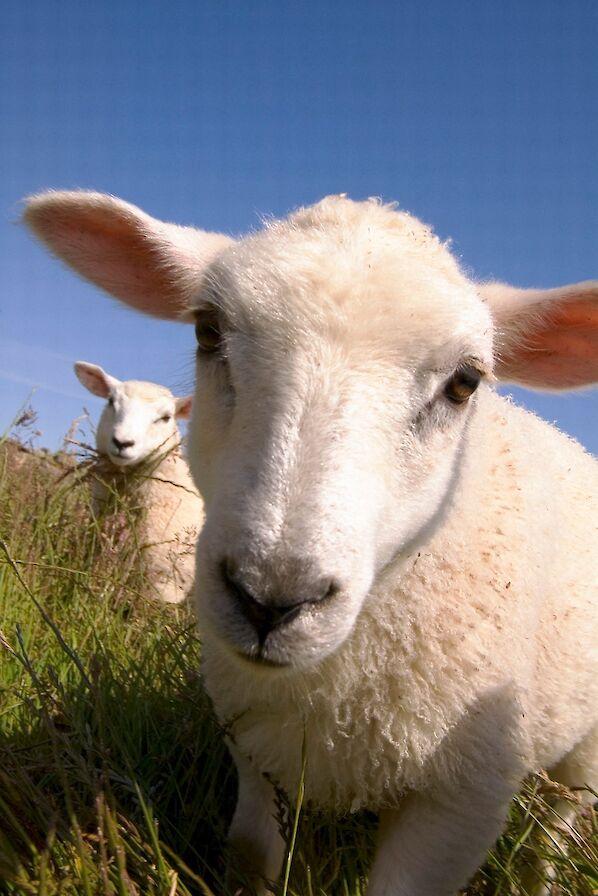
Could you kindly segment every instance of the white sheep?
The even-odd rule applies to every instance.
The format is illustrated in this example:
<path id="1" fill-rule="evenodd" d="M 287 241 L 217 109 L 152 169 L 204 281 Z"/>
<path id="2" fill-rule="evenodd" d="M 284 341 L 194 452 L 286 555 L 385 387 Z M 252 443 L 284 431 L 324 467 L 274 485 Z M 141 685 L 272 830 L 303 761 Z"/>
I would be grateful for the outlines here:
<path id="1" fill-rule="evenodd" d="M 99 420 L 96 435 L 97 458 L 92 467 L 92 505 L 97 514 L 110 513 L 110 497 L 115 496 L 117 509 L 126 501 L 128 511 L 135 524 L 135 535 L 138 541 L 145 579 L 152 595 L 166 602 L 179 603 L 193 588 L 195 565 L 195 545 L 203 517 L 202 501 L 195 488 L 181 449 L 181 437 L 176 421 L 190 417 L 192 402 L 191 397 L 177 398 L 167 388 L 154 383 L 134 380 L 122 382 L 94 364 L 78 360 L 73 367 L 81 383 L 93 394 L 107 400 Z"/>
<path id="2" fill-rule="evenodd" d="M 30 199 L 25 219 L 49 248 L 83 275 L 125 302 L 151 314 L 196 322 L 198 386 L 191 425 L 190 465 L 208 511 L 198 547 L 197 607 L 202 629 L 204 678 L 220 718 L 228 724 L 239 773 L 239 796 L 230 834 L 241 867 L 259 891 L 279 873 L 284 848 L 275 818 L 274 783 L 294 798 L 305 744 L 305 793 L 313 804 L 345 811 L 362 805 L 380 813 L 382 823 L 367 896 L 450 896 L 466 883 L 503 827 L 510 799 L 527 773 L 544 766 L 564 784 L 598 786 L 597 515 L 598 465 L 578 444 L 493 391 L 494 378 L 545 388 L 581 387 L 598 380 L 598 283 L 592 282 L 548 291 L 477 285 L 466 278 L 447 248 L 418 220 L 379 202 L 330 197 L 240 241 L 165 224 L 112 197 L 79 192 L 46 194 Z"/>

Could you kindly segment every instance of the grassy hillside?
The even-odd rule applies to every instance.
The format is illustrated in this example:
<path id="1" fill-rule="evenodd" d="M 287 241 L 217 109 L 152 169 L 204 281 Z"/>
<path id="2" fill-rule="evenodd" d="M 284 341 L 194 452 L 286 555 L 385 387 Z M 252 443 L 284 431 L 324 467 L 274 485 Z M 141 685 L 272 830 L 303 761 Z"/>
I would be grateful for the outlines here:
<path id="1" fill-rule="evenodd" d="M 223 894 L 224 842 L 235 799 L 235 774 L 199 677 L 200 644 L 189 609 L 147 602 L 131 541 L 123 536 L 123 527 L 105 528 L 92 521 L 84 470 L 63 454 L 55 457 L 26 450 L 14 439 L 0 443 L 0 892 L 8 894 L 100 894 L 173 896 L 191 894 Z M 585 809 L 578 821 L 579 834 L 567 830 L 565 850 L 554 842 L 559 822 L 545 802 L 555 787 L 543 778 L 534 778 L 514 804 L 508 831 L 466 894 L 519 894 L 524 892 L 521 875 L 535 848 L 553 857 L 559 886 L 553 891 L 578 896 L 598 893 L 598 827 L 594 813 Z M 361 816 L 337 822 L 301 811 L 288 888 L 280 883 L 276 895 L 310 896 L 363 895 L 368 863 L 371 859 L 375 819 Z"/>

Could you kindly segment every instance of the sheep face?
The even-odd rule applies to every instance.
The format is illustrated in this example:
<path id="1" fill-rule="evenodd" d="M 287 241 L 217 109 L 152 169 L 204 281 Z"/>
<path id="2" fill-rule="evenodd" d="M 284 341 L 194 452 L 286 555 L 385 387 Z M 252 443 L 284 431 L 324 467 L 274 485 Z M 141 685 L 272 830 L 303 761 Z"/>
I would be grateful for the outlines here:
<path id="1" fill-rule="evenodd" d="M 76 362 L 74 371 L 84 386 L 94 394 L 107 400 L 99 420 L 96 436 L 97 451 L 118 468 L 132 467 L 168 452 L 180 442 L 180 434 L 175 420 L 189 416 L 191 402 L 189 398 L 177 398 L 167 389 L 156 384 L 140 381 L 121 381 L 107 374 L 101 367 L 85 362 Z"/>
<path id="2" fill-rule="evenodd" d="M 126 382 L 120 384 L 113 389 L 99 420 L 97 432 L 97 449 L 103 454 L 116 466 L 125 467 L 136 465 L 159 453 L 165 453 L 178 443 L 179 435 L 176 423 L 176 410 L 174 397 L 166 389 L 163 395 L 157 396 L 154 391 L 144 395 L 143 384 L 134 382 Z"/>
<path id="3" fill-rule="evenodd" d="M 224 252 L 211 266 L 194 306 L 198 344 L 196 408 L 190 434 L 190 465 L 209 510 L 198 548 L 199 577 L 197 599 L 201 622 L 227 650 L 268 669 L 296 667 L 317 662 L 340 645 L 353 628 L 368 592 L 390 562 L 413 548 L 441 519 L 457 480 L 477 384 L 491 370 L 492 328 L 488 310 L 437 239 L 413 219 L 377 205 L 369 208 L 338 199 L 316 217 L 313 209 L 274 226 Z"/>

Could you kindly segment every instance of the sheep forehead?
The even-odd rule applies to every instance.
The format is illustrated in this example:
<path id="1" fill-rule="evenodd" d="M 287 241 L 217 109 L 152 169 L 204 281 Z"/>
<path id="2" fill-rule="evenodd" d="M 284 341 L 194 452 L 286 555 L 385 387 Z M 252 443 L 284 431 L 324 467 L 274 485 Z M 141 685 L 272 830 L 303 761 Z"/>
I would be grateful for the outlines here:
<path id="1" fill-rule="evenodd" d="M 143 381 L 137 381 L 131 380 L 121 384 L 119 390 L 121 396 L 129 401 L 133 401 L 151 405 L 159 404 L 166 405 L 173 402 L 174 398 L 170 390 L 157 384 Z"/>
<path id="2" fill-rule="evenodd" d="M 385 268 L 394 260 L 400 259 L 400 270 L 417 276 L 418 271 L 434 272 L 455 285 L 462 285 L 465 280 L 455 259 L 430 228 L 413 216 L 405 212 L 399 212 L 394 204 L 384 204 L 376 200 L 356 202 L 344 197 L 331 196 L 310 207 L 299 209 L 285 220 L 270 223 L 261 236 L 267 244 L 267 251 L 276 251 L 278 245 L 285 247 L 290 256 L 290 264 L 297 263 L 292 255 L 306 252 L 318 262 L 329 256 L 342 258 L 347 271 L 375 271 L 378 266 Z"/>
<path id="3" fill-rule="evenodd" d="M 285 333 L 298 336 L 337 324 L 351 339 L 374 336 L 379 343 L 403 344 L 426 355 L 453 340 L 459 343 L 477 334 L 483 345 L 482 354 L 490 353 L 491 323 L 488 311 L 444 244 L 418 219 L 375 201 L 356 202 L 340 197 L 329 197 L 314 206 L 297 211 L 286 220 L 269 223 L 263 231 L 244 240 L 225 252 L 211 270 L 211 280 L 227 315 L 234 321 L 276 329 L 277 322 Z"/>

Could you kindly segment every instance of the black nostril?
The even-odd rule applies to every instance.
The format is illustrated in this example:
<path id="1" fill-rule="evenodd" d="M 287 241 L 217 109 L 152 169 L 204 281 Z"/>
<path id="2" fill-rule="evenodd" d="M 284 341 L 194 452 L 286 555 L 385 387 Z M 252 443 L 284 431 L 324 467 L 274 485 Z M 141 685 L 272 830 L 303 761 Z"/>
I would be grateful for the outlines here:
<path id="1" fill-rule="evenodd" d="M 289 624 L 298 616 L 304 606 L 316 604 L 334 596 L 340 588 L 334 580 L 319 580 L 316 586 L 309 589 L 310 597 L 283 604 L 276 602 L 272 596 L 267 601 L 254 594 L 233 569 L 233 565 L 227 559 L 221 563 L 220 570 L 222 579 L 229 593 L 235 600 L 241 612 L 245 618 L 255 629 L 262 643 L 270 631 L 284 624 Z"/>
<path id="2" fill-rule="evenodd" d="M 131 447 L 135 444 L 134 440 L 124 441 L 119 441 L 116 437 L 112 437 L 112 441 L 115 446 L 119 451 L 125 448 Z"/>
<path id="3" fill-rule="evenodd" d="M 320 596 L 315 599 L 316 601 L 321 602 L 333 597 L 342 589 L 338 581 L 334 579 L 329 579 L 320 583 L 321 585 L 320 592 Z"/>
<path id="4" fill-rule="evenodd" d="M 271 603 L 264 603 L 254 596 L 241 580 L 237 577 L 233 577 L 228 570 L 228 564 L 224 562 L 221 568 L 222 578 L 230 595 L 233 596 L 242 614 L 257 632 L 259 638 L 262 642 L 270 631 L 283 623 L 289 623 L 298 615 L 301 609 L 301 603 L 288 606 L 278 606 Z"/>

